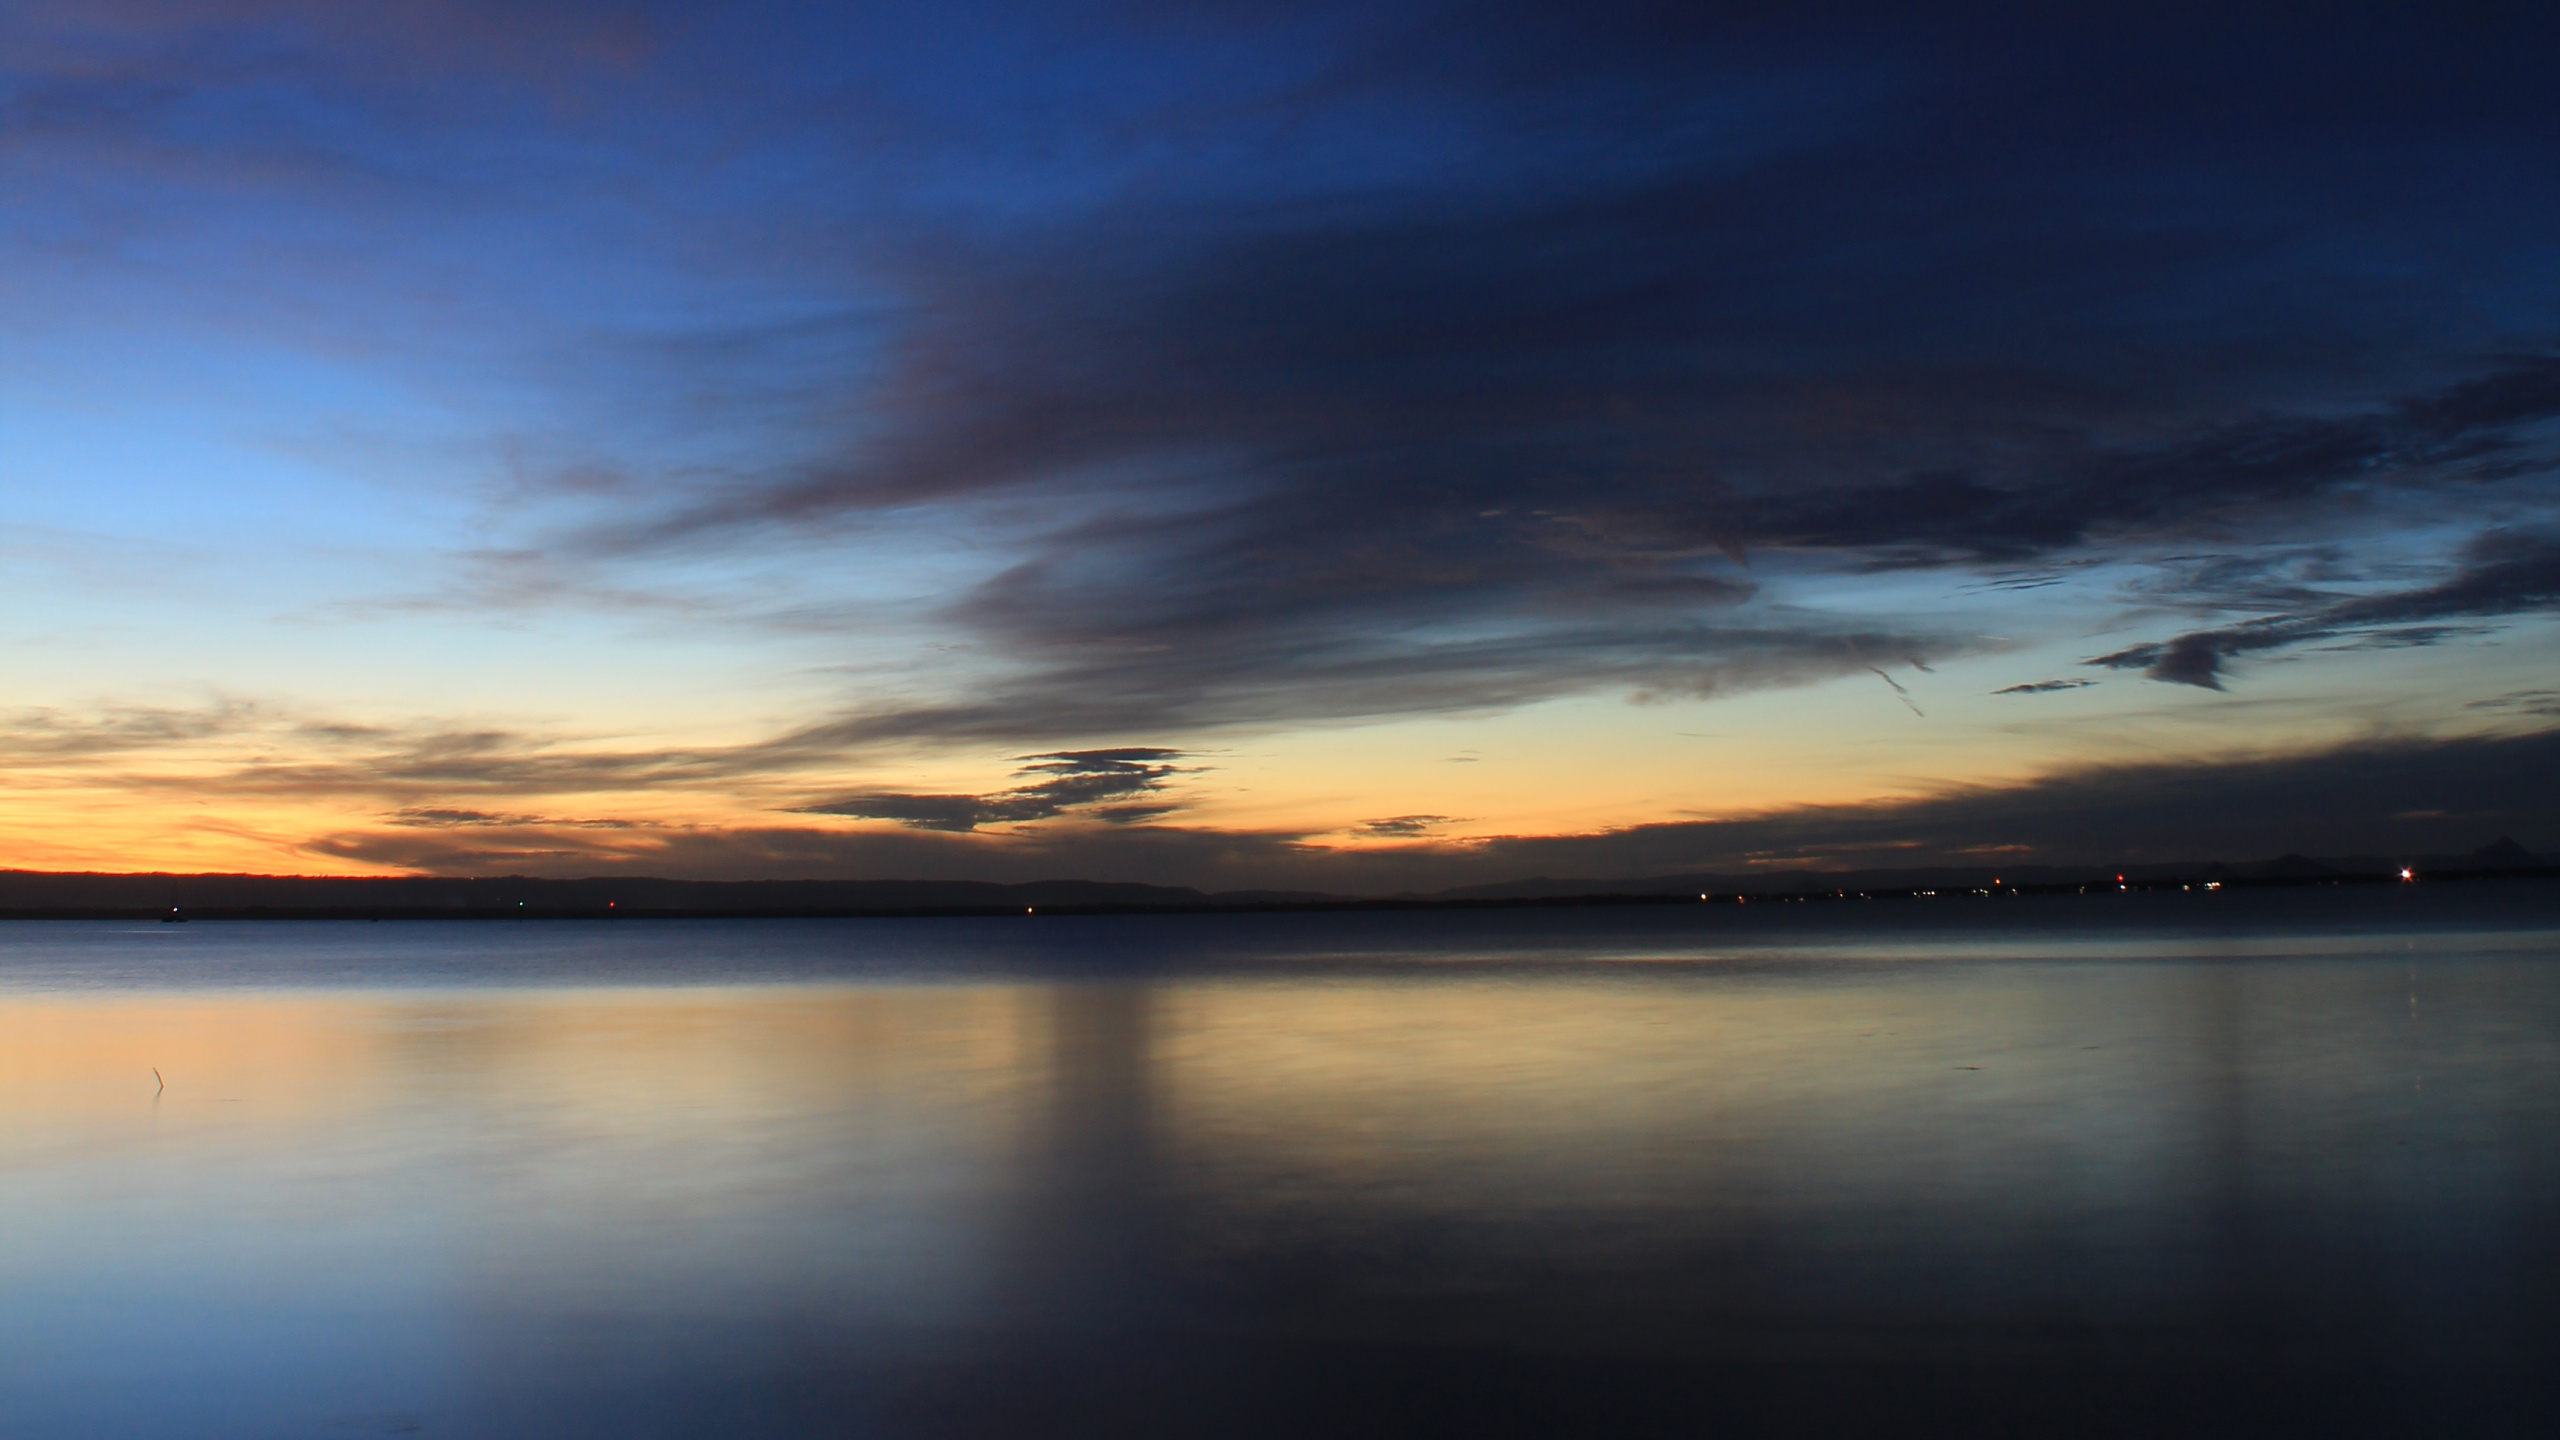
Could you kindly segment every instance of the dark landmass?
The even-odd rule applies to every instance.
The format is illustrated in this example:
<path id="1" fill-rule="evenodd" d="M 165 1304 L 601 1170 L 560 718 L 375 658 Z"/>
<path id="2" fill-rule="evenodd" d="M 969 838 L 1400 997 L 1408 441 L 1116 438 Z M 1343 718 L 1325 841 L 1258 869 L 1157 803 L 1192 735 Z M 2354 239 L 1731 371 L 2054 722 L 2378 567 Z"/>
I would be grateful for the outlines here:
<path id="1" fill-rule="evenodd" d="M 0 872 L 0 919 L 116 918 L 267 919 L 810 917 L 1464 908 L 1910 897 L 2220 886 L 2393 883 L 2494 877 L 2560 876 L 2560 857 L 2538 855 L 2505 836 L 2466 855 L 2308 857 L 2296 854 L 2250 863 L 2205 862 L 2070 866 L 1951 866 L 1853 871 L 1779 870 L 1748 874 L 1679 874 L 1628 880 L 1541 877 L 1419 894 L 1356 896 L 1297 891 L 1204 892 L 1194 888 L 1067 880 L 1015 884 L 890 880 L 690 881 L 643 877 L 537 878 L 349 877 Z"/>
<path id="2" fill-rule="evenodd" d="M 643 877 L 542 878 L 312 877 L 233 874 L 127 874 L 0 871 L 0 916 L 146 917 L 177 911 L 191 918 L 423 918 L 561 916 L 760 916 L 987 914 L 1050 908 L 1090 912 L 1275 907 L 1343 902 L 1347 898 L 1307 892 L 1255 891 L 1211 895 L 1192 888 L 1065 880 L 1021 884 L 890 880 L 690 881 Z"/>
<path id="3" fill-rule="evenodd" d="M 1750 875 L 1687 874 L 1618 881 L 1537 878 L 1439 892 L 1421 899 L 1440 901 L 1564 898 L 1599 893 L 1688 897 L 1705 894 L 1907 893 L 1934 888 L 2056 891 L 2097 884 L 2151 887 L 2198 882 L 2257 884 L 2343 880 L 2398 880 L 2403 868 L 2433 880 L 2479 875 L 2560 873 L 2560 857 L 2538 856 L 2507 836 L 2463 855 L 2350 856 L 2315 858 L 2292 854 L 2253 863 L 2195 862 L 2068 866 L 2008 865 L 1941 866 L 1855 871 L 1773 871 Z"/>

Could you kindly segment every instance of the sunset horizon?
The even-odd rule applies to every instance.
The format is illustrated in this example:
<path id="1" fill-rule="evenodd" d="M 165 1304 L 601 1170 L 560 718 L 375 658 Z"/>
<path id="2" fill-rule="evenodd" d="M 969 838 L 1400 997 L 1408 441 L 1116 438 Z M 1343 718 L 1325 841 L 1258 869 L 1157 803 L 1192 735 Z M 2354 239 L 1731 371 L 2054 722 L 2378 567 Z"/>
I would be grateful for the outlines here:
<path id="1" fill-rule="evenodd" d="M 2560 564 L 2560 5 L 1202 0 L 0 0 L 0 1427 L 11 1440 L 588 1440 L 1984 1440 L 2541 1440 L 2560 1396 Z"/>
<path id="2" fill-rule="evenodd" d="M 1623 866 L 1853 862 L 1878 845 L 2081 860 L 2160 853 L 2165 815 L 2114 821 L 2084 797 L 2142 779 L 2198 796 L 2186 850 L 2462 849 L 2500 833 L 2560 849 L 2553 673 L 2560 673 L 2560 322 L 2551 191 L 2511 122 L 2518 54 L 2449 22 L 2353 31 L 2135 20 L 1803 30 L 1771 17 L 1660 26 L 1641 14 L 1475 27 L 1434 11 L 1090 24 L 1035 9 L 885 28 L 782 9 L 755 26 L 617 8 L 340 10 L 283 5 L 18 7 L 7 22 L 12 227 L 2 235 L 10 680 L 0 727 L 0 865 L 38 870 L 1083 878 L 1248 885 L 1357 874 L 1485 877 L 1523 851 Z M 2478 768 L 2488 751 L 2536 767 L 2495 793 Z M 2375 802 L 2343 816 L 2333 778 L 2361 769 Z M 2259 796 L 2245 817 L 2200 802 L 2230 785 Z"/>

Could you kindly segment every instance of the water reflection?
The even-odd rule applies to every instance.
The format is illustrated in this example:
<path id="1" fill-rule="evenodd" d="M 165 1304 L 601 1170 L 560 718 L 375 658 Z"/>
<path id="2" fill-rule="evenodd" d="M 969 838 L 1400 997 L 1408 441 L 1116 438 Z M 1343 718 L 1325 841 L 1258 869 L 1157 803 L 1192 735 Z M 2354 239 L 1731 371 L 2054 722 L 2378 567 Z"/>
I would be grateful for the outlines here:
<path id="1" fill-rule="evenodd" d="M 2319 961 L 1294 972 L 1217 969 L 989 983 L 16 993 L 0 1011 L 0 1408 L 10 1435 L 1226 1433 L 1978 1433 L 1981 1429 L 2522 1433 L 2552 1393 L 2539 1357 L 2556 1335 L 2560 992 L 2541 953 L 2450 941 Z"/>

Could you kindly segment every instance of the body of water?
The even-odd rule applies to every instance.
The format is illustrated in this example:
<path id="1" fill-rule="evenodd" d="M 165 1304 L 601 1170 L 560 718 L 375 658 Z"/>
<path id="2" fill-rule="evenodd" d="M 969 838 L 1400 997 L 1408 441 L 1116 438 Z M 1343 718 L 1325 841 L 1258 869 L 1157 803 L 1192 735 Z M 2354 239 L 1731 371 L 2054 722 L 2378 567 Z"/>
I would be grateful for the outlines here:
<path id="1" fill-rule="evenodd" d="M 2560 891 L 2521 882 L 2393 889 L 1461 913 L 806 921 L 16 924 L 0 927 L 0 1432 L 10 1436 L 701 1435 L 2547 1434 L 2560 1329 Z"/>

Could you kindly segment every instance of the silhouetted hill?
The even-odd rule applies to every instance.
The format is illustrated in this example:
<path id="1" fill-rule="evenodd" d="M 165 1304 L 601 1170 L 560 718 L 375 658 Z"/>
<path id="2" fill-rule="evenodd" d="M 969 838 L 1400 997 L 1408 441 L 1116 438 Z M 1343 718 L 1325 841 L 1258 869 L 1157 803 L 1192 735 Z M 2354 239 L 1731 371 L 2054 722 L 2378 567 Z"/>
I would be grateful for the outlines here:
<path id="1" fill-rule="evenodd" d="M 2270 878 L 2311 878 L 2331 876 L 2340 873 L 2336 868 L 2297 854 L 2289 853 L 2268 864 L 2262 872 Z"/>
<path id="2" fill-rule="evenodd" d="M 2472 868 L 2483 870 L 2507 870 L 2540 868 L 2549 863 L 2526 850 L 2511 837 L 2501 836 L 2494 842 L 2470 853 L 2466 860 Z"/>

